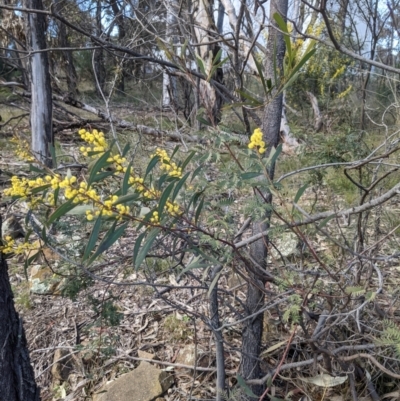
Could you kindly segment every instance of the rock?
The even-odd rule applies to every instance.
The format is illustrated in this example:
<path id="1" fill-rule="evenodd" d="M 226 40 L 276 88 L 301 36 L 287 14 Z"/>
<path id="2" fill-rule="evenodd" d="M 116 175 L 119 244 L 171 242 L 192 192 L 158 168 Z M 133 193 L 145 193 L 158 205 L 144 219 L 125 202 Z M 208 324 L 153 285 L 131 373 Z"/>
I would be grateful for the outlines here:
<path id="1" fill-rule="evenodd" d="M 31 269 L 29 277 L 29 286 L 32 293 L 43 295 L 49 295 L 57 293 L 61 282 L 61 277 L 55 276 L 49 267 L 45 266 L 38 265 L 34 265 Z"/>
<path id="2" fill-rule="evenodd" d="M 151 360 L 154 359 L 155 355 L 147 352 L 146 351 L 138 350 L 138 355 L 140 358 L 151 359 Z"/>
<path id="3" fill-rule="evenodd" d="M 129 373 L 128 373 L 105 385 L 93 396 L 93 401 L 151 401 L 162 395 L 167 389 L 173 385 L 174 381 L 170 373 L 163 371 L 153 366 L 147 362 L 141 362 L 138 368 Z"/>
<path id="4" fill-rule="evenodd" d="M 15 216 L 12 215 L 3 221 L 1 229 L 2 236 L 5 238 L 5 237 L 9 236 L 14 239 L 18 238 L 25 237 L 25 234 L 23 229 L 21 225 Z"/>
<path id="5" fill-rule="evenodd" d="M 194 344 L 185 345 L 185 346 L 179 350 L 179 353 L 176 359 L 176 363 L 179 364 L 194 366 L 195 365 L 196 355 L 196 348 Z"/>
<path id="6" fill-rule="evenodd" d="M 73 360 L 71 356 L 69 351 L 64 349 L 57 349 L 54 354 L 53 365 L 51 371 L 53 378 L 53 383 L 57 380 L 61 382 L 67 381 L 70 374 L 73 369 Z"/>
<path id="7" fill-rule="evenodd" d="M 205 353 L 204 350 L 197 346 L 197 356 L 196 354 L 196 346 L 193 344 L 189 344 L 181 348 L 175 362 L 178 364 L 186 365 L 190 366 L 194 366 L 196 361 L 196 356 L 197 358 L 197 366 L 202 367 L 209 367 L 209 359 Z M 188 374 L 194 374 L 194 369 L 181 368 L 177 367 L 176 370 L 181 370 Z"/>

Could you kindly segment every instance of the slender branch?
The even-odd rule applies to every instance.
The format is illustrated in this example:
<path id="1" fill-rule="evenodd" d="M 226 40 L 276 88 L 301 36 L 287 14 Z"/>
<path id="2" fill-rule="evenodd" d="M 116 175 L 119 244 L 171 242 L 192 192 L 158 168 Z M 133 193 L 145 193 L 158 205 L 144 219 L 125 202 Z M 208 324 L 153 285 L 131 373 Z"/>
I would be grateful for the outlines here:
<path id="1" fill-rule="evenodd" d="M 341 211 L 331 211 L 323 212 L 312 215 L 305 219 L 301 221 L 296 221 L 292 223 L 282 226 L 281 228 L 289 228 L 298 227 L 310 224 L 327 218 L 340 217 L 347 217 L 351 215 L 362 213 L 384 203 L 400 193 L 400 182 L 390 190 L 381 196 L 375 198 L 368 202 L 356 207 L 352 207 Z M 272 228 L 252 236 L 246 239 L 235 243 L 235 248 L 237 249 L 243 247 L 252 243 L 268 235 Z"/>

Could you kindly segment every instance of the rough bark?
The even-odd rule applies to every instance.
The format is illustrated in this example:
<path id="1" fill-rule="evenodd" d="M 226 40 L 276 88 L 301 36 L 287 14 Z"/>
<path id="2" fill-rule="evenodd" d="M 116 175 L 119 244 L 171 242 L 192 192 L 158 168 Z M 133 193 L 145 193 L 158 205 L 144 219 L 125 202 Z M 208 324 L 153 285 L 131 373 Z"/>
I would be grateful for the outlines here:
<path id="1" fill-rule="evenodd" d="M 14 305 L 12 289 L 9 281 L 8 268 L 4 256 L 0 251 L 0 350 L 0 401 L 38 401 L 40 397 L 39 389 L 35 383 L 34 374 L 30 361 L 25 334 L 22 324 L 22 321 L 15 309 Z M 1 215 L 0 217 L 0 228 L 1 226 Z"/>
<path id="2" fill-rule="evenodd" d="M 263 315 L 261 311 L 258 315 L 246 321 L 243 328 L 242 357 L 240 368 L 241 375 L 246 379 L 255 379 L 260 378 L 262 374 L 259 359 L 263 329 Z M 246 312 L 250 315 L 255 314 L 263 308 L 265 296 L 264 289 L 267 278 L 258 267 L 265 268 L 268 254 L 268 237 L 264 236 L 250 246 L 250 255 L 255 264 L 253 268 L 254 272 L 249 273 L 250 278 L 247 289 Z M 278 11 L 285 19 L 287 15 L 288 0 L 271 0 L 270 7 L 271 24 L 268 38 L 265 71 L 265 77 L 274 80 L 274 64 L 273 55 L 276 54 L 276 66 L 281 72 L 285 51 L 285 44 L 282 36 L 276 28 L 276 24 L 272 17 Z M 270 153 L 272 149 L 278 145 L 280 138 L 280 132 L 283 98 L 282 94 L 278 95 L 273 94 L 272 98 L 265 108 L 262 128 L 264 140 L 268 145 L 266 156 Z M 261 220 L 253 222 L 253 235 L 266 231 L 268 227 L 269 211 Z M 263 390 L 262 386 L 252 386 L 252 391 L 257 395 L 261 395 Z M 269 203 L 273 202 L 271 194 L 266 190 L 263 197 Z M 269 174 L 272 181 L 274 174 L 274 166 L 270 166 Z M 261 197 L 260 202 L 265 202 Z"/>
<path id="3" fill-rule="evenodd" d="M 123 39 L 126 35 L 125 24 L 124 16 L 122 7 L 120 8 L 117 0 L 111 0 L 110 4 L 115 18 L 115 21 L 118 27 L 118 35 L 119 43 L 122 44 Z M 121 53 L 116 59 L 116 63 L 119 64 L 119 70 L 120 70 L 118 78 L 117 87 L 120 95 L 125 95 L 125 78 L 126 72 L 124 66 L 124 54 Z"/>
<path id="4" fill-rule="evenodd" d="M 93 65 L 95 77 L 94 81 L 96 90 L 96 94 L 101 98 L 104 93 L 105 89 L 106 75 L 104 57 L 104 53 L 103 49 L 94 50 L 93 59 Z M 98 0 L 96 6 L 96 36 L 101 37 L 103 32 L 102 31 L 102 21 L 101 23 L 102 15 L 102 11 L 101 2 L 102 1 Z"/>
<path id="5" fill-rule="evenodd" d="M 63 66 L 66 76 L 67 85 L 68 91 L 72 96 L 76 97 L 77 93 L 77 75 L 74 64 L 73 56 L 71 51 L 63 50 L 62 53 L 62 58 Z M 66 26 L 62 22 L 58 21 L 58 38 L 60 47 L 65 49 L 70 47 L 70 44 L 68 38 Z M 65 0 L 58 0 L 54 3 L 58 14 L 62 14 L 63 9 L 66 4 Z"/>
<path id="6" fill-rule="evenodd" d="M 32 141 L 32 152 L 40 162 L 49 167 L 51 167 L 52 162 L 49 150 L 50 144 L 53 144 L 52 117 L 52 93 L 49 66 L 48 54 L 45 50 L 37 53 L 33 53 L 31 57 L 31 119 Z M 46 43 L 46 22 L 44 14 L 34 13 L 30 13 L 28 17 L 29 21 L 28 23 L 29 31 L 28 38 L 30 47 L 33 51 L 44 50 L 47 48 Z M 27 4 L 28 8 L 33 9 L 43 10 L 42 0 L 27 0 Z"/>

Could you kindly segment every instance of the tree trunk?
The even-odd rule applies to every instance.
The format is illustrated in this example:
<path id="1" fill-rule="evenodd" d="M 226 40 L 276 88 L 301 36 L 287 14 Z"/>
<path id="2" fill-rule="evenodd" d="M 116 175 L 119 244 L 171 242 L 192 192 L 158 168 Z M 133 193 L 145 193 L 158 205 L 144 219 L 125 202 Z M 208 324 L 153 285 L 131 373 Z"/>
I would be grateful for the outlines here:
<path id="1" fill-rule="evenodd" d="M 31 119 L 32 141 L 32 152 L 40 162 L 51 168 L 52 162 L 49 150 L 50 144 L 53 144 L 52 117 L 52 93 L 49 69 L 48 53 L 45 51 L 33 53 L 31 57 Z M 29 30 L 28 39 L 32 51 L 46 50 L 46 22 L 44 14 L 34 13 L 30 13 L 28 17 L 28 26 Z M 43 10 L 42 0 L 27 0 L 28 8 L 33 9 Z"/>
<path id="2" fill-rule="evenodd" d="M 62 58 L 63 66 L 66 76 L 67 86 L 68 92 L 71 96 L 76 97 L 77 95 L 77 74 L 75 69 L 73 57 L 72 52 L 67 50 L 62 50 Z M 59 33 L 58 38 L 60 47 L 64 49 L 69 48 L 70 44 L 68 39 L 66 27 L 62 22 L 58 21 L 58 31 Z M 56 13 L 62 15 L 63 8 L 67 5 L 65 0 L 57 0 L 55 3 Z"/>
<path id="3" fill-rule="evenodd" d="M 22 321 L 15 309 L 14 305 L 13 296 L 9 280 L 7 263 L 2 253 L 0 252 L 0 347 L 0 401 L 36 401 L 40 400 L 40 392 L 35 382 L 33 369 L 30 363 L 29 353 L 24 330 L 22 325 Z M 0 217 L 0 228 L 2 222 Z"/>
<path id="4" fill-rule="evenodd" d="M 195 22 L 196 42 L 201 45 L 196 47 L 197 53 L 203 64 L 206 74 L 210 74 L 213 66 L 213 61 L 219 50 L 219 46 L 215 42 L 215 38 L 209 33 L 215 30 L 214 16 L 212 4 L 209 0 L 199 0 L 196 5 L 197 9 L 195 15 Z M 221 96 L 211 84 L 205 80 L 200 80 L 198 87 L 199 100 L 201 105 L 205 108 L 210 124 L 214 126 L 218 124 L 221 118 L 220 114 L 223 100 Z M 223 79 L 222 69 L 221 68 L 216 71 L 212 78 L 222 83 Z"/>
<path id="5" fill-rule="evenodd" d="M 248 315 L 257 314 L 252 318 L 246 321 L 243 328 L 242 357 L 240 368 L 240 375 L 246 379 L 258 379 L 261 375 L 260 360 L 261 344 L 263 329 L 263 312 L 257 313 L 264 306 L 264 289 L 267 278 L 257 266 L 258 265 L 265 269 L 268 252 L 268 237 L 266 236 L 251 244 L 250 253 L 251 259 L 255 261 L 254 272 L 249 272 L 249 281 L 247 290 L 246 311 Z M 273 81 L 274 77 L 274 67 L 275 61 L 278 70 L 282 71 L 285 49 L 285 45 L 282 34 L 278 30 L 273 15 L 278 12 L 286 19 L 288 6 L 288 0 L 271 0 L 270 7 L 270 15 L 271 25 L 268 37 L 265 76 Z M 266 156 L 278 145 L 280 137 L 280 130 L 283 98 L 282 94 L 278 95 L 272 93 L 272 99 L 265 108 L 262 128 L 264 140 L 268 145 Z M 253 235 L 258 234 L 266 230 L 269 224 L 270 212 L 266 213 L 261 220 L 253 222 Z M 259 195 L 259 201 L 263 202 L 272 203 L 272 195 L 266 190 L 262 199 Z M 255 395 L 261 395 L 263 390 L 262 386 L 251 386 Z M 270 179 L 273 180 L 275 166 L 271 165 L 269 171 Z M 276 57 L 274 62 L 274 53 Z"/>
<path id="6" fill-rule="evenodd" d="M 104 57 L 104 53 L 103 49 L 94 50 L 93 59 L 93 65 L 95 77 L 95 82 L 96 94 L 101 98 L 104 93 L 105 89 L 106 73 L 105 68 Z M 96 36 L 101 38 L 102 32 L 102 13 L 101 2 L 102 1 L 98 0 L 96 6 Z"/>
<path id="7" fill-rule="evenodd" d="M 340 4 L 340 8 L 338 14 L 338 18 L 340 25 L 340 32 L 343 33 L 345 32 L 346 24 L 346 19 L 349 2 L 349 0 L 342 0 Z"/>
<path id="8" fill-rule="evenodd" d="M 179 44 L 178 29 L 178 24 L 177 15 L 179 11 L 179 3 L 175 0 L 168 0 L 166 3 L 167 12 L 166 21 L 166 39 L 168 50 L 169 48 L 173 56 L 177 50 L 176 46 Z M 178 108 L 177 77 L 169 75 L 168 71 L 164 70 L 163 75 L 163 93 L 162 106 L 167 109 L 173 108 L 171 109 L 177 110 Z"/>
<path id="9" fill-rule="evenodd" d="M 110 2 L 118 29 L 118 37 L 120 46 L 124 45 L 123 44 L 123 39 L 126 34 L 125 28 L 125 24 L 123 12 L 123 7 L 120 8 L 117 0 L 112 0 Z M 120 54 L 116 59 L 117 69 L 119 72 L 117 86 L 120 95 L 125 96 L 125 78 L 126 72 L 124 66 L 125 65 L 124 58 L 124 54 Z"/>

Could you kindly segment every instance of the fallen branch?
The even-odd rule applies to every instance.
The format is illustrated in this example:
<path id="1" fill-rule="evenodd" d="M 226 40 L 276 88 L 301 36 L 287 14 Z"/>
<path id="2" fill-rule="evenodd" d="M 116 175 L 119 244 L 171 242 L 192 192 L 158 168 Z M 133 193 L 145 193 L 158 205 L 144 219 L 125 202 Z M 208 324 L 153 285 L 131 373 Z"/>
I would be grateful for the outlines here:
<path id="1" fill-rule="evenodd" d="M 100 109 L 94 107 L 77 100 L 69 96 L 64 97 L 56 96 L 56 100 L 62 101 L 66 104 L 74 107 L 88 112 L 94 114 L 100 118 L 104 121 L 111 122 L 120 128 L 133 130 L 145 135 L 153 136 L 158 138 L 167 137 L 180 141 L 193 142 L 199 142 L 200 138 L 196 136 L 189 136 L 185 134 L 180 133 L 178 130 L 174 131 L 167 131 L 158 129 L 143 125 L 137 124 L 132 123 L 125 120 L 119 119 L 113 116 L 109 116 L 104 112 Z"/>
<path id="2" fill-rule="evenodd" d="M 307 96 L 308 97 L 312 107 L 314 115 L 314 128 L 316 132 L 319 132 L 323 126 L 323 119 L 318 105 L 318 101 L 315 95 L 310 92 L 306 92 Z"/>

